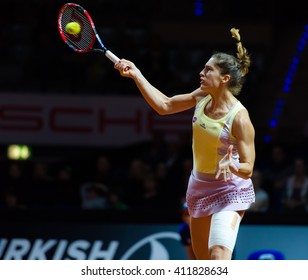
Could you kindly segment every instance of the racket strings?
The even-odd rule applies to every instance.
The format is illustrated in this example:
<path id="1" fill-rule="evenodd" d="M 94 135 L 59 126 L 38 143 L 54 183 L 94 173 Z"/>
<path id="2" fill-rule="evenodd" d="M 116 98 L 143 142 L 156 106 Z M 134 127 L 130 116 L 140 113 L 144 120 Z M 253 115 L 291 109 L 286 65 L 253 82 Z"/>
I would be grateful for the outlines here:
<path id="1" fill-rule="evenodd" d="M 74 48 L 82 51 L 89 50 L 93 45 L 95 41 L 95 34 L 92 27 L 91 23 L 86 16 L 75 7 L 73 6 L 67 6 L 65 10 L 63 11 L 61 19 L 61 27 L 66 38 Z M 79 22 L 81 29 L 79 33 L 75 35 L 66 32 L 65 27 L 69 22 Z"/>

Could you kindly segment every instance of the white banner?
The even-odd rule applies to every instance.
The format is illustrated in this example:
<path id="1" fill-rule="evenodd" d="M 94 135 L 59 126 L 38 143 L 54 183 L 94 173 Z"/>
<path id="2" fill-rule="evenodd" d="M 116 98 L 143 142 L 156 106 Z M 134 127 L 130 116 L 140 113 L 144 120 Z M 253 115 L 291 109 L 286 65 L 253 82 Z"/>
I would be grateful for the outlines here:
<path id="1" fill-rule="evenodd" d="M 25 93 L 23 94 L 0 94 L 0 143 L 7 144 L 71 145 L 80 146 L 98 146 L 102 145 L 121 146 L 135 143 L 151 139 L 154 131 L 161 131 L 165 133 L 167 139 L 175 135 L 186 133 L 191 131 L 191 126 L 192 110 L 185 112 L 167 116 L 160 116 L 148 105 L 142 97 L 138 96 L 130 96 L 126 97 L 120 96 L 81 96 L 54 94 L 55 95 L 32 95 Z"/>
<path id="2" fill-rule="evenodd" d="M 307 279 L 307 261 L 273 261 L 269 260 L 263 261 L 188 261 L 184 260 L 164 261 L 146 261 L 142 260 L 128 261 L 110 261 L 106 260 L 102 261 L 73 261 L 69 260 L 59 261 L 42 260 L 36 261 L 23 261 L 14 260 L 10 261 L 0 261 L 0 273 L 1 279 L 21 280 L 52 280 L 57 279 L 61 280 L 72 279 L 76 280 L 81 279 L 111 279 L 132 280 L 136 279 L 145 280 L 161 280 L 168 279 L 185 280 L 218 279 L 247 280 L 247 278 L 258 279 Z"/>

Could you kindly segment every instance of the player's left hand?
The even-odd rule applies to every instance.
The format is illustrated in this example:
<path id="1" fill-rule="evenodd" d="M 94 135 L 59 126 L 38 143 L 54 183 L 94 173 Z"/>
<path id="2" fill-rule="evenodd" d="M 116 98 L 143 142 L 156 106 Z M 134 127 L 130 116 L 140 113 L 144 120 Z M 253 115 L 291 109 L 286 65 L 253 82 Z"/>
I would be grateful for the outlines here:
<path id="1" fill-rule="evenodd" d="M 218 166 L 218 170 L 215 177 L 217 180 L 222 173 L 223 175 L 224 181 L 231 180 L 233 179 L 233 175 L 232 171 L 238 171 L 238 169 L 234 163 L 232 159 L 232 155 L 233 145 L 230 145 L 228 148 L 227 154 L 220 160 Z"/>

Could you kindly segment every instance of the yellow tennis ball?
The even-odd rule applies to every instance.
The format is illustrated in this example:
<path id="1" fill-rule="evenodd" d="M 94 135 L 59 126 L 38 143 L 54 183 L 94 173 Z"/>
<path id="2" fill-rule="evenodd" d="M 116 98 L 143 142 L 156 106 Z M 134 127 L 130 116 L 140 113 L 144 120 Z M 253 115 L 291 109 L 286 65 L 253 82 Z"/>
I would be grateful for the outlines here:
<path id="1" fill-rule="evenodd" d="M 66 24 L 65 28 L 66 32 L 73 35 L 77 35 L 81 30 L 80 24 L 77 22 L 68 22 L 70 23 Z"/>

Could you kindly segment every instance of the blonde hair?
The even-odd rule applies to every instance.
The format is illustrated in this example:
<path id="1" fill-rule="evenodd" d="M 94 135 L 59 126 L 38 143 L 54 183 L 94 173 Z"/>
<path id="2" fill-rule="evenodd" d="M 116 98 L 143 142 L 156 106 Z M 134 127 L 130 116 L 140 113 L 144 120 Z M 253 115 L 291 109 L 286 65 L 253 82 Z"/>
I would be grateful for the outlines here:
<path id="1" fill-rule="evenodd" d="M 241 66 L 242 72 L 244 77 L 248 72 L 248 70 L 251 63 L 250 57 L 247 52 L 246 48 L 242 45 L 241 38 L 239 33 L 239 29 L 233 28 L 232 27 L 230 31 L 231 33 L 233 38 L 235 38 L 237 42 L 237 58 L 238 62 Z"/>

